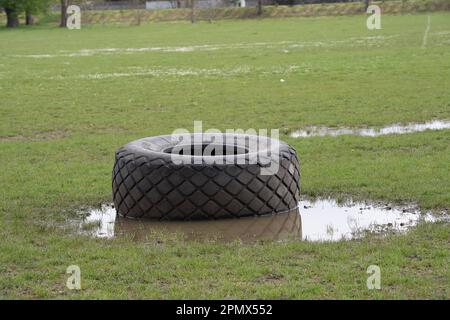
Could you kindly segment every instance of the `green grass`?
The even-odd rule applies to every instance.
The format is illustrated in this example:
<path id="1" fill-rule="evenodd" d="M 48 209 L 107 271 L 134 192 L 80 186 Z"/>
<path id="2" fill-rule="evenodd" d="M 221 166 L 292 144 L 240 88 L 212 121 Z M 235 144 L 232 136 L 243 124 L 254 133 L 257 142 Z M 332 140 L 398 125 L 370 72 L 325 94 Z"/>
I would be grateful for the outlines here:
<path id="1" fill-rule="evenodd" d="M 382 30 L 370 31 L 365 28 L 366 16 L 227 21 L 212 23 L 153 23 L 140 26 L 96 26 L 74 31 L 45 26 L 12 30 L 0 28 L 0 117 L 0 160 L 2 167 L 0 174 L 0 297 L 5 298 L 410 298 L 449 298 L 448 245 L 449 223 L 423 224 L 406 235 L 370 236 L 362 240 L 324 244 L 297 242 L 285 244 L 266 242 L 254 244 L 184 243 L 167 234 L 153 235 L 146 244 L 126 238 L 103 240 L 80 236 L 62 226 L 73 217 L 77 207 L 111 201 L 111 173 L 114 151 L 128 141 L 146 136 L 171 133 L 176 128 L 192 129 L 193 120 L 203 120 L 203 128 L 280 128 L 284 139 L 296 147 L 302 162 L 302 194 L 307 195 L 381 199 L 394 202 L 413 201 L 425 209 L 448 209 L 450 202 L 450 130 L 374 138 L 356 137 L 293 139 L 286 132 L 311 125 L 340 126 L 376 126 L 450 118 L 450 13 L 433 13 L 426 48 L 421 48 L 428 15 L 382 16 Z M 185 47 L 208 44 L 217 49 L 182 52 L 152 51 L 69 56 L 83 49 L 160 47 Z M 65 289 L 66 267 L 73 264 L 81 266 L 83 290 L 76 292 Z M 365 286 L 366 268 L 372 264 L 380 265 L 382 272 L 382 291 L 368 291 Z M 50 54 L 47 59 L 28 56 Z M 103 79 L 89 79 L 89 75 L 101 75 Z M 197 74 L 179 75 L 186 70 Z"/>

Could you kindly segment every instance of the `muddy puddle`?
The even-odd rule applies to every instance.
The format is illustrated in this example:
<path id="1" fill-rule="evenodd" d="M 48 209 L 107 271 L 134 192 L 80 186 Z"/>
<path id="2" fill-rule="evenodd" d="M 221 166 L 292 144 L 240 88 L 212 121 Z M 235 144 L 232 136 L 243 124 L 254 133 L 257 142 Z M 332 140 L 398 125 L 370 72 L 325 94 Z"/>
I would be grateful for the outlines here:
<path id="1" fill-rule="evenodd" d="M 404 125 L 396 124 L 380 128 L 340 128 L 320 127 L 314 126 L 304 129 L 291 132 L 289 136 L 296 138 L 319 137 L 329 136 L 352 135 L 371 137 L 375 137 L 394 134 L 405 134 L 418 132 L 422 132 L 428 130 L 439 130 L 450 129 L 450 120 L 436 120 L 423 123 L 412 123 Z"/>
<path id="2" fill-rule="evenodd" d="M 80 233 L 102 238 L 109 238 L 125 236 L 138 240 L 146 241 L 154 237 L 155 232 L 165 232 L 176 233 L 186 240 L 214 240 L 226 242 L 237 240 L 245 242 L 252 242 L 258 240 L 266 240 L 283 241 L 287 240 L 328 241 L 348 240 L 362 237 L 369 232 L 383 234 L 390 232 L 405 232 L 421 221 L 433 222 L 443 219 L 448 220 L 448 216 L 435 216 L 429 213 L 421 213 L 413 206 L 401 208 L 380 204 L 369 204 L 351 201 L 341 204 L 332 199 L 322 199 L 314 201 L 302 200 L 297 209 L 290 212 L 267 216 L 209 221 L 165 221 L 135 220 L 118 217 L 112 205 L 106 204 L 99 208 L 82 212 L 83 219 L 78 222 Z"/>
<path id="3" fill-rule="evenodd" d="M 337 241 L 343 239 L 348 240 L 362 237 L 369 232 L 380 234 L 386 234 L 389 232 L 405 232 L 422 221 L 431 222 L 446 218 L 448 216 L 435 216 L 430 213 L 421 213 L 415 206 L 395 207 L 391 205 L 379 203 L 373 204 L 349 201 L 343 204 L 338 203 L 335 199 L 323 199 L 315 201 L 301 201 L 300 206 L 301 218 L 303 227 L 302 232 L 302 239 L 309 241 Z"/>

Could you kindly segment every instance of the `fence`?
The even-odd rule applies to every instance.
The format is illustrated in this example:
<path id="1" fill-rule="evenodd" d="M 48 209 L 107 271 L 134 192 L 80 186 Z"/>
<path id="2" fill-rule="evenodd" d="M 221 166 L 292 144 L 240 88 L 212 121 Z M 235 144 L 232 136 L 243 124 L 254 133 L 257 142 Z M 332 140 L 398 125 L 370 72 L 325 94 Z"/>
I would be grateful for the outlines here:
<path id="1" fill-rule="evenodd" d="M 182 8 L 190 7 L 190 0 L 151 0 L 147 1 L 106 1 L 102 2 L 96 1 L 72 1 L 76 4 L 84 11 L 89 10 L 116 10 L 139 9 L 145 9 L 152 10 L 159 9 Z M 245 2 L 245 7 L 253 7 L 257 6 L 258 0 L 194 0 L 196 8 L 216 8 L 239 7 L 241 2 L 241 1 Z M 366 0 L 262 0 L 263 5 L 287 5 L 292 6 L 309 4 L 332 3 L 364 2 Z M 59 12 L 60 8 L 59 4 L 52 5 L 52 11 Z"/>

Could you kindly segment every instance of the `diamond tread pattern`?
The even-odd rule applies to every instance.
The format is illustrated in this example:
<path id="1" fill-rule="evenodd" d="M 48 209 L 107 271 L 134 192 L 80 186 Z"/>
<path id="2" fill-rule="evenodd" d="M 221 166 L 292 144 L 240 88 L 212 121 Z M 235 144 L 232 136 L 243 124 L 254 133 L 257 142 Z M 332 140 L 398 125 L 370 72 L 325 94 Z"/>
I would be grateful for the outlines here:
<path id="1" fill-rule="evenodd" d="M 177 165 L 161 157 L 156 156 L 138 154 L 124 147 L 117 151 L 112 176 L 112 188 L 114 205 L 119 215 L 134 218 L 149 218 L 163 220 L 188 220 L 233 218 L 284 212 L 296 208 L 299 200 L 299 190 L 300 176 L 299 163 L 295 150 L 282 142 L 279 156 L 280 164 L 277 174 L 273 175 L 260 175 L 261 166 L 257 164 L 204 164 L 200 165 L 192 164 Z"/>

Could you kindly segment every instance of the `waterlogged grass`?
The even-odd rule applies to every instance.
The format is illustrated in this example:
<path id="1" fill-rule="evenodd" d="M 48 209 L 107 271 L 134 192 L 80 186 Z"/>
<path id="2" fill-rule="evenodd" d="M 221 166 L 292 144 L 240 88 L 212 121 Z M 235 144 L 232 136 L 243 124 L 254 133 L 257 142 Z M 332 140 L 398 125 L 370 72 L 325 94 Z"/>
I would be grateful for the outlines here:
<path id="1" fill-rule="evenodd" d="M 441 223 L 434 225 L 424 224 L 406 236 L 394 236 L 386 238 L 366 238 L 365 240 L 333 243 L 264 243 L 253 245 L 209 243 L 183 243 L 166 235 L 152 235 L 146 243 L 135 242 L 131 239 L 97 240 L 81 237 L 62 236 L 57 229 L 34 227 L 21 237 L 13 241 L 13 233 L 2 242 L 2 277 L 0 281 L 3 297 L 16 298 L 202 298 L 365 298 L 448 298 L 448 228 Z M 71 264 L 79 265 L 81 269 L 82 291 L 71 291 L 66 288 L 66 267 Z M 368 290 L 366 284 L 368 266 L 374 264 L 381 268 L 381 290 Z M 1 233 L 5 237 L 5 227 Z"/>
<path id="2" fill-rule="evenodd" d="M 383 199 L 394 202 L 413 201 L 425 209 L 446 210 L 450 203 L 450 130 L 371 138 L 350 136 L 297 139 L 287 137 L 290 131 L 309 126 L 376 126 L 450 118 L 450 13 L 432 13 L 426 48 L 422 48 L 428 15 L 382 16 L 382 30 L 369 31 L 365 27 L 365 16 L 200 23 L 158 23 L 139 26 L 95 26 L 73 31 L 44 26 L 14 30 L 0 29 L 0 161 L 2 165 L 0 203 L 0 298 L 226 298 L 449 298 L 448 247 L 449 223 L 423 224 L 408 234 L 334 243 L 259 243 L 254 245 L 205 243 L 185 243 L 169 234 L 152 234 L 144 244 L 131 238 L 106 240 L 76 235 L 68 223 L 77 207 L 111 201 L 111 173 L 114 151 L 128 141 L 146 136 L 171 133 L 176 128 L 192 129 L 194 120 L 203 120 L 203 128 L 279 128 L 283 139 L 295 146 L 302 161 L 302 193 L 306 195 Z M 66 267 L 73 264 L 81 266 L 83 290 L 77 292 L 66 289 Z M 366 289 L 366 267 L 379 264 L 382 272 L 382 290 Z"/>

